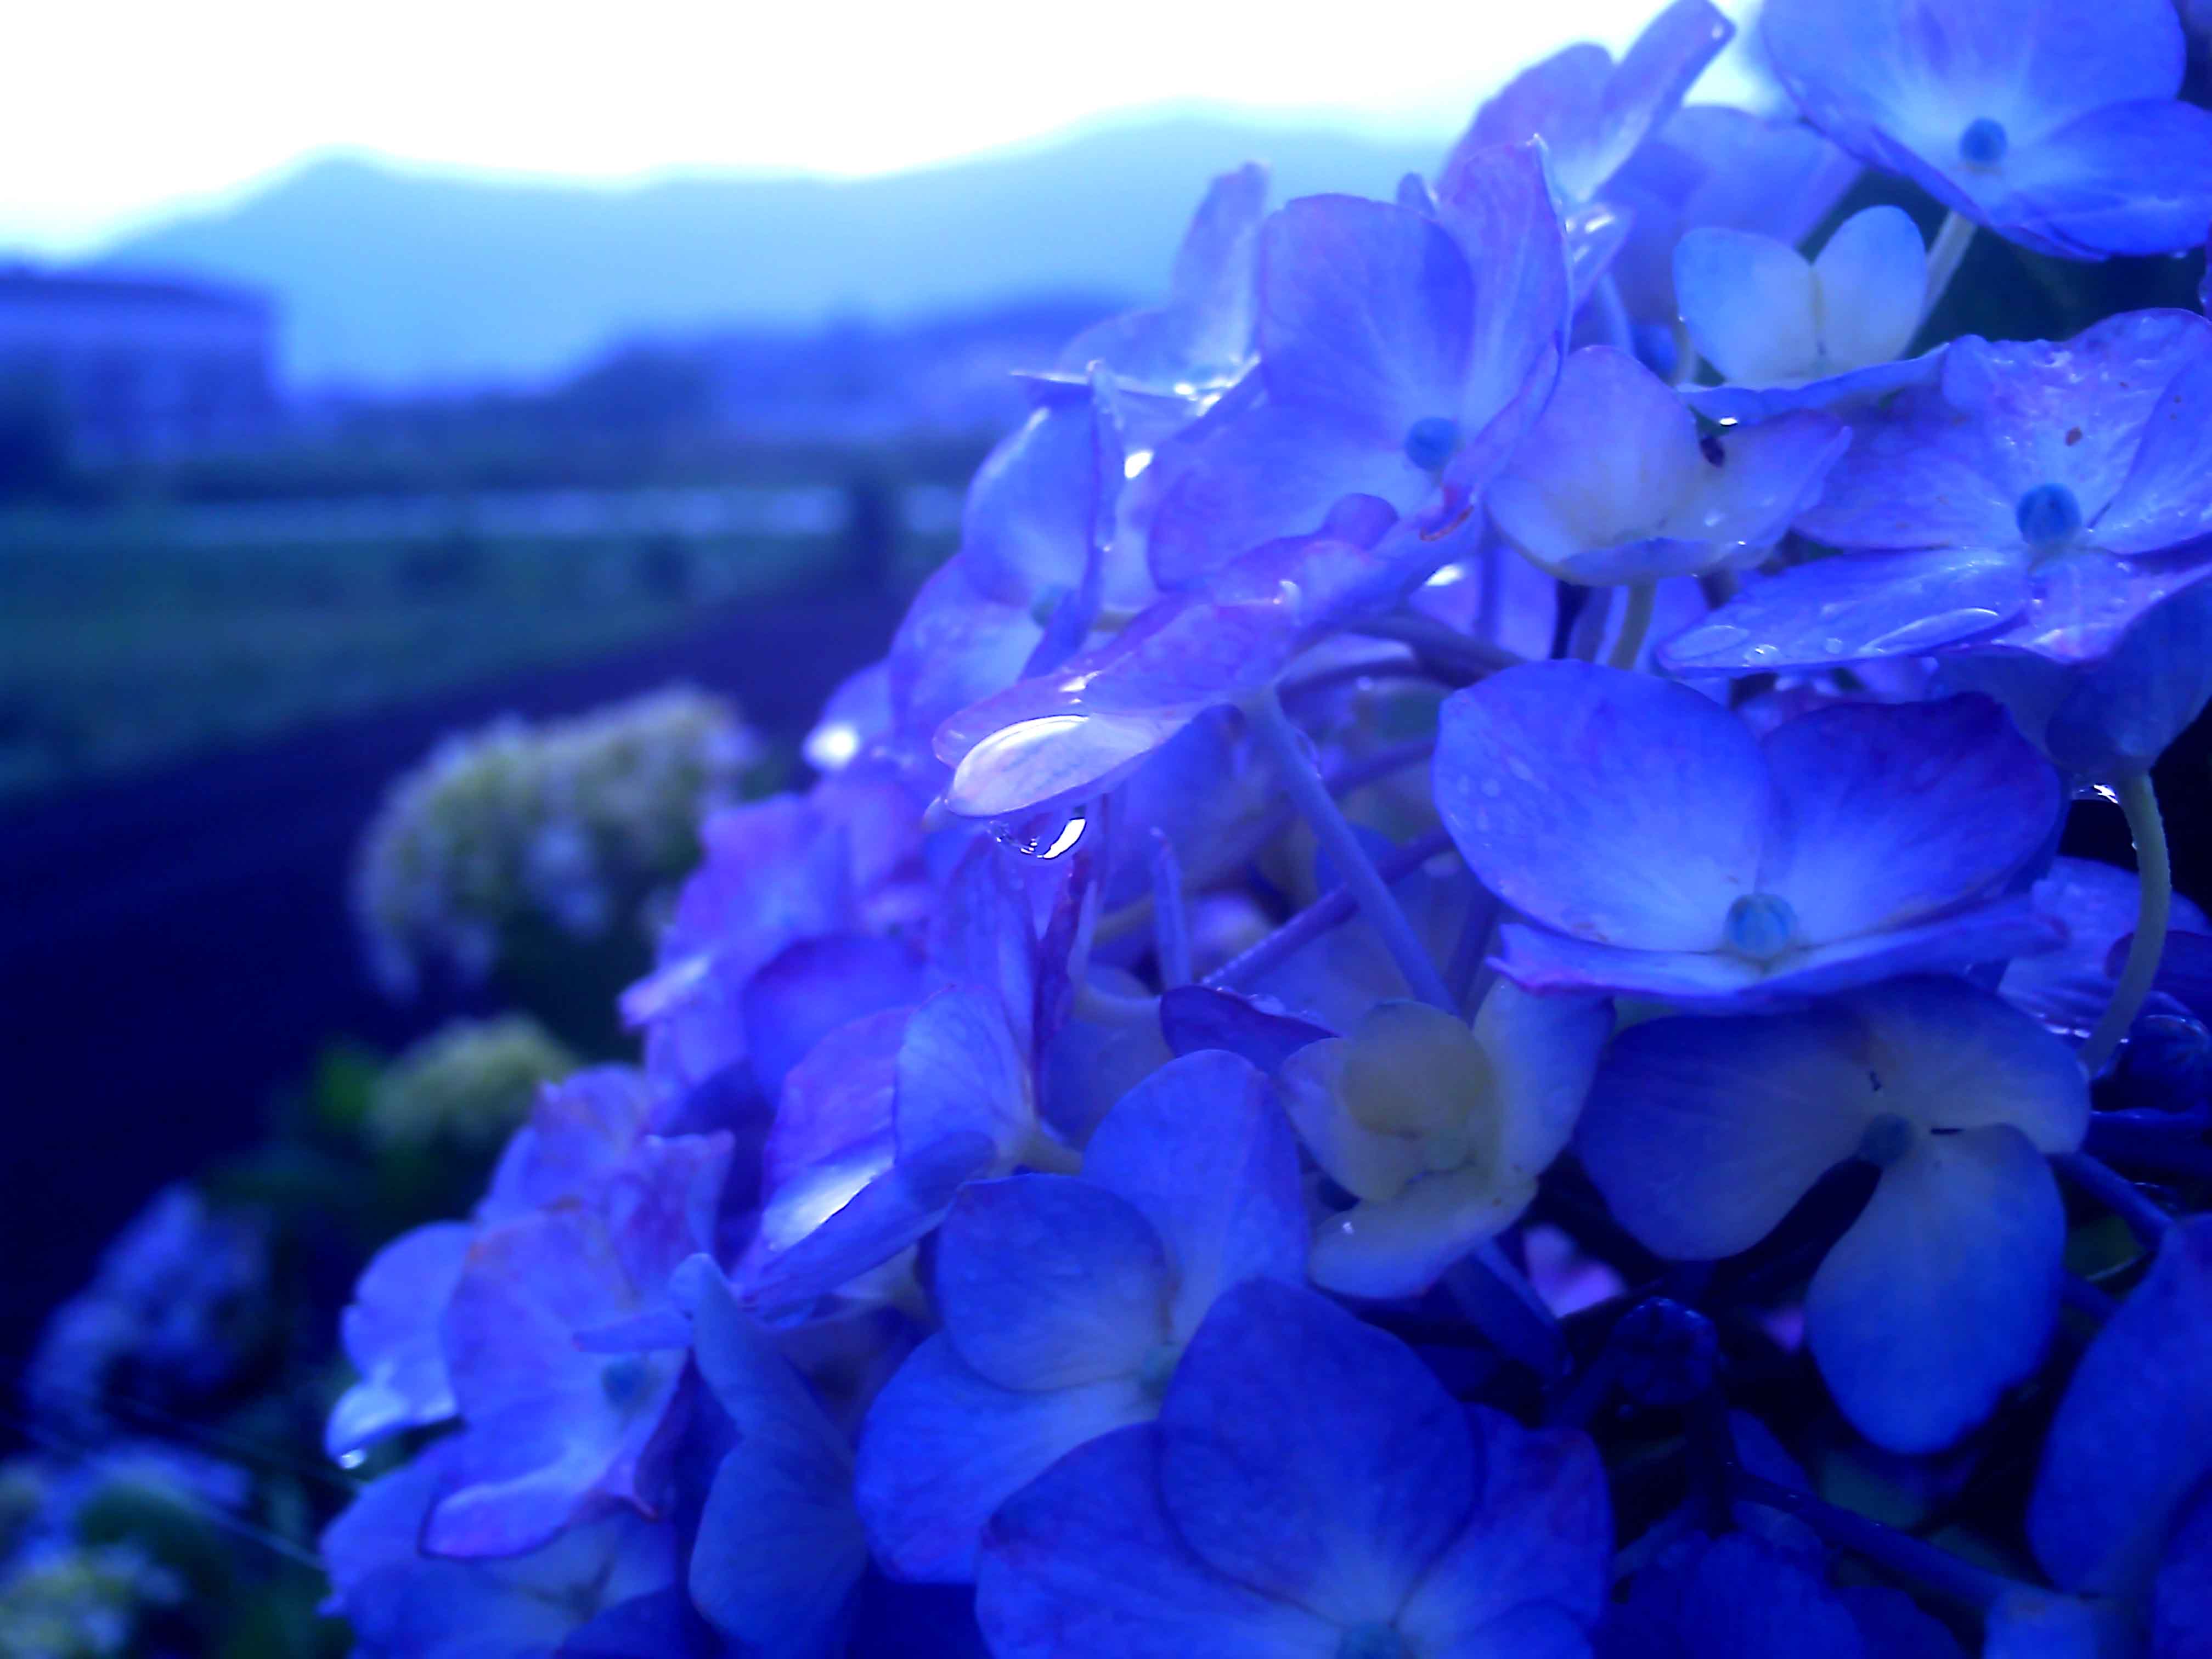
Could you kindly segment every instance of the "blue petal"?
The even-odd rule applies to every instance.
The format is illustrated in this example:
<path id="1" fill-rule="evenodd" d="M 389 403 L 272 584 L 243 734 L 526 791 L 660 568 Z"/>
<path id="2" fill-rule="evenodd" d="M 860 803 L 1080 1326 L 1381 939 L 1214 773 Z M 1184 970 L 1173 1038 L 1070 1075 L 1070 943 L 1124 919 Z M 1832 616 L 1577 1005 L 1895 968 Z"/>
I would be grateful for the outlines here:
<path id="1" fill-rule="evenodd" d="M 1870 1659 L 1850 1613 L 1812 1571 L 1751 1534 L 1736 1533 L 1710 1540 L 1697 1536 L 1673 1547 L 1637 1574 L 1626 1601 L 1613 1610 L 1596 1649 L 1603 1659 L 1771 1659 L 1784 1654 L 1796 1659 Z"/>
<path id="2" fill-rule="evenodd" d="M 325 1449 L 334 1459 L 367 1446 L 401 1429 L 425 1426 L 453 1416 L 457 1409 L 439 1336 L 439 1322 L 459 1281 L 473 1231 L 465 1223 L 440 1223 L 415 1229 L 382 1249 L 364 1269 L 342 1317 L 341 1334 L 347 1357 L 362 1376 L 334 1407 L 325 1429 Z"/>
<path id="3" fill-rule="evenodd" d="M 2172 1538 L 2154 1583 L 2152 1601 L 2152 1652 L 2155 1659 L 2189 1659 L 2212 1628 L 2212 1492 L 2198 1498 Z"/>
<path id="4" fill-rule="evenodd" d="M 2111 1000 L 2116 979 L 2106 963 L 2118 942 L 2132 933 L 2139 915 L 2139 884 L 2134 872 L 2111 865 L 2062 856 L 2033 890 L 2037 909 L 2062 921 L 2069 931 L 2066 943 L 2058 950 L 2017 958 L 2008 965 L 1998 988 L 2003 996 L 2057 1031 L 2081 1036 L 2093 1028 Z M 2203 911 L 2184 896 L 2174 896 L 2172 922 L 2177 930 L 2208 930 Z M 2172 962 L 2172 938 L 2169 938 L 2167 963 Z"/>
<path id="5" fill-rule="evenodd" d="M 780 1095 L 787 1074 L 830 1031 L 861 1016 L 919 1001 L 927 988 L 914 951 L 902 940 L 854 933 L 837 933 L 798 941 L 770 960 L 745 985 L 738 999 L 754 1078 L 771 1100 Z"/>
<path id="6" fill-rule="evenodd" d="M 1990 204 L 1990 221 L 2001 233 L 2046 251 L 2079 258 L 2182 252 L 2201 244 L 2212 214 L 2212 112 L 2163 97 L 2116 104 L 2084 114 L 2037 144 L 2023 147 L 2007 173 L 2009 191 Z"/>
<path id="7" fill-rule="evenodd" d="M 1036 1173 L 964 1186 L 939 1232 L 934 1283 L 946 1336 L 963 1359 L 981 1376 L 1004 1389 L 1056 1389 L 1137 1373 L 1149 1351 L 1167 1339 L 1171 1273 L 1158 1233 L 1128 1201 L 1085 1180 Z"/>
<path id="8" fill-rule="evenodd" d="M 2037 1559 L 2059 1586 L 2069 1589 L 2108 1593 L 2135 1589 L 2154 1561 L 2185 1497 L 2212 1470 L 2212 1396 L 2203 1380 L 2212 1374 L 2212 1219 L 2200 1216 L 2170 1231 L 2149 1273 L 2104 1327 L 2078 1365 L 2051 1428 L 2027 1519 Z"/>
<path id="9" fill-rule="evenodd" d="M 1009 1161 L 1025 1145 L 1035 1124 L 1026 1058 L 1016 1048 L 1002 1005 L 994 994 L 962 985 L 937 994 L 915 1011 L 907 1024 L 896 1059 L 893 1122 L 902 1162 L 952 1139 L 980 1136 L 997 1159 Z"/>
<path id="10" fill-rule="evenodd" d="M 1915 704 L 1843 703 L 1817 710 L 1778 726 L 1760 744 L 1776 787 L 1779 811 L 1759 867 L 1759 890 L 1788 898 L 1808 941 L 1824 943 L 1908 926 L 1986 894 L 2044 848 L 2065 802 L 2058 779 L 1993 701 L 1968 695 Z"/>
<path id="11" fill-rule="evenodd" d="M 1771 794 L 1765 767 L 1747 726 L 1694 690 L 1645 676 L 1562 661 L 1516 666 L 1455 694 L 1443 704 L 1434 775 L 1438 813 L 1479 881 L 1534 920 L 1585 939 L 1656 950 L 1704 950 L 1717 945 L 1730 903 L 1752 890 Z"/>
<path id="12" fill-rule="evenodd" d="M 1176 1277 L 1171 1319 L 1177 1336 L 1187 1339 L 1221 1293 L 1255 1276 L 1297 1283 L 1304 1279 L 1307 1232 L 1295 1139 L 1264 1076 L 1239 1056 L 1213 1049 L 1175 1059 L 1128 1092 L 1102 1122 L 1085 1149 L 1084 1178 L 1133 1204 L 1158 1233 Z"/>
<path id="13" fill-rule="evenodd" d="M 1822 558 L 1753 584 L 1708 617 L 1661 645 L 1661 665 L 1678 673 L 1737 675 L 1859 664 L 1891 656 L 1919 654 L 1990 634 L 2026 610 L 2029 597 L 2025 557 L 2011 549 L 1943 550 Z"/>
<path id="14" fill-rule="evenodd" d="M 1533 1602 L 1551 1607 L 1577 1638 L 1594 1626 L 1608 1598 L 1613 1528 L 1604 1471 L 1591 1441 L 1577 1431 L 1530 1431 L 1497 1413 L 1476 1407 L 1473 1412 L 1482 1448 L 1482 1480 L 1474 1515 L 1422 1581 L 1399 1618 L 1399 1627 L 1425 1650 L 1476 1657 L 1496 1650 L 1501 1659 L 1525 1650 L 1482 1639 L 1501 1620 Z"/>
<path id="15" fill-rule="evenodd" d="M 863 1431 L 858 1460 L 858 1497 L 873 1548 L 886 1568 L 901 1577 L 931 1582 L 964 1582 L 975 1577 L 977 1551 L 988 1521 L 1004 1502 L 1076 1447 L 1155 1414 L 1157 1401 L 1132 1374 L 1042 1390 L 1009 1389 L 988 1381 L 964 1363 L 946 1335 L 923 1341 L 876 1398 Z"/>
<path id="16" fill-rule="evenodd" d="M 2064 1207 L 2043 1153 L 2017 1128 L 2000 1123 L 1917 1139 L 1911 1152 L 1886 1170 L 1867 1208 L 1822 1262 L 1807 1293 L 1807 1342 L 1838 1404 L 1867 1437 L 1889 1450 L 1922 1454 L 1946 1447 L 1988 1415 L 2005 1389 L 2029 1376 L 2039 1364 L 2056 1316 L 2066 1232 Z"/>
<path id="17" fill-rule="evenodd" d="M 2096 533 L 2100 546 L 2122 554 L 2148 552 L 2186 544 L 2212 533 L 2212 325 L 2202 331 L 2203 349 L 2170 381 L 2143 429 L 2142 443 L 2118 490 L 2098 520 Z"/>
<path id="18" fill-rule="evenodd" d="M 1193 1340 L 1162 1404 L 1160 1485 L 1169 1513 L 1194 1550 L 1218 1571 L 1346 1625 L 1389 1620 L 1470 1516 L 1480 1474 L 1475 1448 L 1462 1411 L 1410 1350 L 1308 1289 L 1256 1279 L 1224 1294 Z"/>
<path id="19" fill-rule="evenodd" d="M 1068 1455 L 1001 1507 L 991 1522 L 977 1569 L 977 1615 L 994 1655 L 1006 1659 L 1335 1659 L 1341 1632 L 1336 1625 L 1215 1573 L 1194 1553 L 1162 1505 L 1157 1464 L 1158 1431 L 1140 1425 L 1109 1434 Z"/>

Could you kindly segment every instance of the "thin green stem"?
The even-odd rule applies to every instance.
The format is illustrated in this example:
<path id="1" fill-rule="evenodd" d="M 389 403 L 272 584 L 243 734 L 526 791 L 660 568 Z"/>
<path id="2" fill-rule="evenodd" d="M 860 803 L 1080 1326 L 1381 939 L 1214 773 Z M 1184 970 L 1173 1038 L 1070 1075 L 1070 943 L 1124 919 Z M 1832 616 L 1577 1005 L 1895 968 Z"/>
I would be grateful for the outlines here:
<path id="1" fill-rule="evenodd" d="M 1318 938 L 1350 919 L 1358 907 L 1349 889 L 1340 884 L 1331 889 L 1270 934 L 1205 977 L 1201 983 L 1217 989 L 1249 989 L 1284 962 Z M 1377 869 L 1386 882 L 1397 880 L 1432 858 L 1453 849 L 1448 833 L 1437 829 L 1407 842 L 1381 860 Z"/>
<path id="2" fill-rule="evenodd" d="M 2144 771 L 2121 781 L 2117 792 L 2135 843 L 2138 866 L 2139 902 L 2136 927 L 2111 1004 L 2080 1051 L 2081 1063 L 2093 1078 L 2100 1071 L 2125 1036 L 2153 986 L 2162 955 L 2171 913 L 2172 890 L 2170 854 L 2162 818 L 2149 775 Z"/>
<path id="3" fill-rule="evenodd" d="M 1457 1012 L 1440 972 L 1334 799 L 1316 766 L 1305 738 L 1287 718 L 1272 686 L 1263 689 L 1250 704 L 1255 730 L 1272 759 L 1286 792 L 1357 901 L 1361 912 L 1379 935 L 1412 991 L 1419 1000 L 1449 1013 Z"/>
<path id="4" fill-rule="evenodd" d="M 2134 1184 L 2095 1158 L 2083 1152 L 2056 1155 L 2051 1162 L 2063 1174 L 2124 1222 L 2139 1243 L 2154 1251 L 2173 1224 L 2172 1218 L 2136 1188 Z"/>
<path id="5" fill-rule="evenodd" d="M 1926 288 L 1921 314 L 1923 324 L 1936 309 L 1956 273 L 1978 229 L 1975 222 L 1954 210 L 1947 215 L 1928 253 L 1926 270 Z"/>
<path id="6" fill-rule="evenodd" d="M 1736 1498 L 1795 1516 L 1829 1543 L 1853 1552 L 1922 1588 L 1963 1605 L 1985 1610 L 2019 1585 L 1912 1535 L 1737 1468 L 1732 1471 L 1730 1484 Z"/>
<path id="7" fill-rule="evenodd" d="M 1631 585 L 1619 635 L 1607 658 L 1608 665 L 1617 669 L 1634 670 L 1652 621 L 1656 605 L 1656 582 L 1644 581 Z"/>

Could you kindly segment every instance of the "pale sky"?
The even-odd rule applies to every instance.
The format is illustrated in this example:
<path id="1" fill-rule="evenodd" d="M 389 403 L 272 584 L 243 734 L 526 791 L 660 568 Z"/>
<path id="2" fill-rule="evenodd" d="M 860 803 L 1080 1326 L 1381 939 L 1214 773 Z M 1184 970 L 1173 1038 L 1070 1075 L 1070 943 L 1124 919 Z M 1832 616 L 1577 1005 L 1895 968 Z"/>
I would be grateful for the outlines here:
<path id="1" fill-rule="evenodd" d="M 318 152 L 342 147 L 439 167 L 610 180 L 701 167 L 866 173 L 936 161 L 1156 104 L 1200 101 L 1273 118 L 1427 132 L 1448 131 L 1515 70 L 1576 38 L 1624 46 L 1659 0 L 1418 0 L 1303 9 L 1279 0 L 1124 0 L 1103 7 L 1049 0 L 598 0 L 588 5 L 555 0 L 0 0 L 0 245 L 66 255 L 182 208 L 236 192 Z"/>

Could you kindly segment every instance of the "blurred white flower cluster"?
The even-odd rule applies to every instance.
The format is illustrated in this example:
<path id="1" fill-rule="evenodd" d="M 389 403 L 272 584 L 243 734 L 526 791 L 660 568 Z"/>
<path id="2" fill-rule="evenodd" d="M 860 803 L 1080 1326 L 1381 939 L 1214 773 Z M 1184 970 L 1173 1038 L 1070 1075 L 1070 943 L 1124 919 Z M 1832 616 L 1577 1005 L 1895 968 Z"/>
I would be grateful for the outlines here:
<path id="1" fill-rule="evenodd" d="M 528 1015 L 509 1014 L 483 1020 L 456 1020 L 405 1050 L 379 1079 L 371 1095 L 366 1128 L 379 1146 L 411 1147 L 450 1144 L 494 1150 L 527 1118 L 541 1086 L 567 1076 L 580 1066 L 579 1059 Z"/>
<path id="2" fill-rule="evenodd" d="M 741 775 L 761 757 L 758 739 L 725 699 L 674 687 L 573 719 L 533 725 L 514 716 L 444 740 L 421 766 L 396 781 L 365 837 L 356 862 L 353 899 L 374 974 L 392 995 L 408 995 L 437 964 L 471 982 L 489 975 L 522 932 L 539 931 L 587 942 L 650 927 L 661 896 L 697 861 L 697 825 L 706 813 L 736 799 Z"/>

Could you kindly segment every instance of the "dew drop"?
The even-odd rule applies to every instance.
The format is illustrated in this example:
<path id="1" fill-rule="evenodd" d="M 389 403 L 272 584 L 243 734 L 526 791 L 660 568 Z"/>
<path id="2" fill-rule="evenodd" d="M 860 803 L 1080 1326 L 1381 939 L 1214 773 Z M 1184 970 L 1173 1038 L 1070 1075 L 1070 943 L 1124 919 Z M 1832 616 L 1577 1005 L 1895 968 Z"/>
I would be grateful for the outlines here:
<path id="1" fill-rule="evenodd" d="M 998 843 L 1023 856 L 1042 860 L 1057 859 L 1073 848 L 1088 828 L 1085 813 L 1079 808 L 1072 810 L 1050 809 L 989 822 L 988 829 Z"/>
<path id="2" fill-rule="evenodd" d="M 367 1462 L 368 1454 L 364 1450 L 354 1449 L 339 1454 L 335 1461 L 341 1468 L 349 1470 L 360 1468 Z"/>

